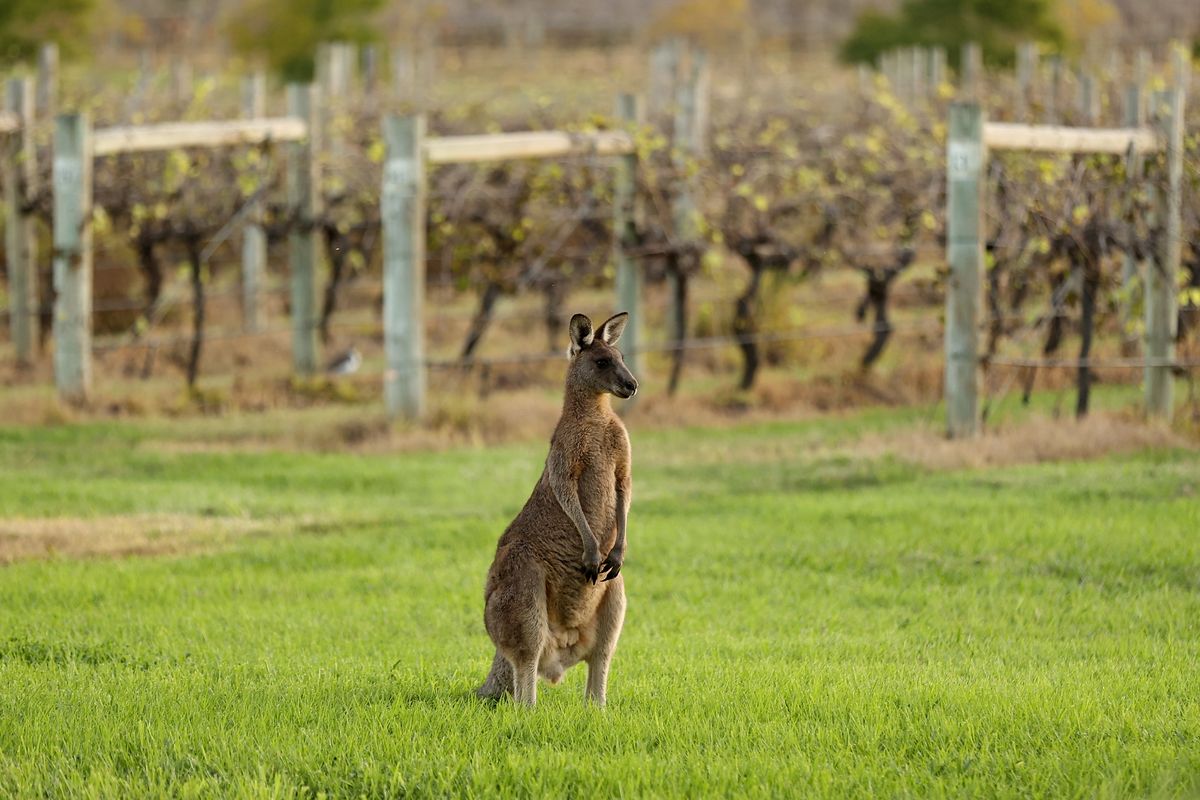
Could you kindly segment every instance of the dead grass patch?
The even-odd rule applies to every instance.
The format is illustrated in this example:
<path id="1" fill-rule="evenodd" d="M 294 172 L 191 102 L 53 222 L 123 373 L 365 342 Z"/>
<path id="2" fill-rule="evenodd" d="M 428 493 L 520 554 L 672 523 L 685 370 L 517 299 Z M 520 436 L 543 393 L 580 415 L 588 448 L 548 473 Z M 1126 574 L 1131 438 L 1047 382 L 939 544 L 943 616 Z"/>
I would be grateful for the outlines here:
<path id="1" fill-rule="evenodd" d="M 175 554 L 213 548 L 232 538 L 265 533 L 268 523 L 243 518 L 202 516 L 178 514 L 139 514 L 88 518 L 70 517 L 0 519 L 0 565 L 22 560 L 59 557 L 78 558 Z"/>
<path id="2" fill-rule="evenodd" d="M 1164 425 L 1152 424 L 1130 415 L 1114 413 L 1094 413 L 1082 420 L 1035 417 L 1014 425 L 986 432 L 974 440 L 948 440 L 942 432 L 929 429 L 909 430 L 866 435 L 845 450 L 851 454 L 870 458 L 889 457 L 936 470 L 993 467 L 1056 461 L 1093 459 L 1109 455 L 1165 448 L 1196 449 L 1198 445 Z"/>

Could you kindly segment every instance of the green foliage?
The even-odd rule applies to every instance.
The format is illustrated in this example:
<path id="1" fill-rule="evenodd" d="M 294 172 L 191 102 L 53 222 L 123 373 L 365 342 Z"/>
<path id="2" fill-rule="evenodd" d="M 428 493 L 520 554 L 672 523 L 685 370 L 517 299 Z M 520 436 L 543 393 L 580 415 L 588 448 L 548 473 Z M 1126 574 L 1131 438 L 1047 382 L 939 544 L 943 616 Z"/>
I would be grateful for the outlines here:
<path id="1" fill-rule="evenodd" d="M 230 36 L 235 48 L 244 55 L 265 59 L 271 69 L 286 81 L 311 81 L 315 74 L 315 54 L 319 43 L 327 41 L 368 42 L 377 35 L 372 23 L 373 16 L 384 4 L 384 0 L 251 0 L 229 19 Z"/>
<path id="2" fill-rule="evenodd" d="M 973 41 L 981 45 L 985 60 L 990 63 L 1012 63 L 1016 46 L 1022 40 L 1033 39 L 1060 49 L 1064 44 L 1064 33 L 1055 18 L 1053 0 L 906 0 L 897 15 L 890 16 L 871 11 L 861 16 L 855 29 L 841 46 L 840 57 L 848 63 L 873 63 L 878 56 L 890 49 L 905 45 L 944 46 L 955 58 L 963 44 Z"/>
<path id="3" fill-rule="evenodd" d="M 96 4 L 95 0 L 3 0 L 0 4 L 0 66 L 31 60 L 36 56 L 39 45 L 45 42 L 56 42 L 68 52 L 77 47 L 87 32 L 89 17 Z"/>

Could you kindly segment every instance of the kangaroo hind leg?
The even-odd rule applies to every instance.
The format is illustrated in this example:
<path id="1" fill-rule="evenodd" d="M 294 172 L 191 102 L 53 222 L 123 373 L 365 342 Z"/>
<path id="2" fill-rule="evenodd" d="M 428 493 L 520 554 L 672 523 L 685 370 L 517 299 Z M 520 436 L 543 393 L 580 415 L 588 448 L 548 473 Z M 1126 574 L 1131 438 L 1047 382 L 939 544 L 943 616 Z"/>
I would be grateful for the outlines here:
<path id="1" fill-rule="evenodd" d="M 587 658 L 588 670 L 586 689 L 586 697 L 601 707 L 605 705 L 609 666 L 623 625 L 626 604 L 622 575 L 607 583 L 607 590 L 597 610 L 595 641 L 593 648 Z"/>
<path id="2" fill-rule="evenodd" d="M 507 694 L 512 695 L 514 688 L 514 675 L 512 667 L 508 660 L 497 650 L 495 654 L 491 668 L 485 682 L 475 691 L 478 698 L 485 699 L 498 700 Z"/>

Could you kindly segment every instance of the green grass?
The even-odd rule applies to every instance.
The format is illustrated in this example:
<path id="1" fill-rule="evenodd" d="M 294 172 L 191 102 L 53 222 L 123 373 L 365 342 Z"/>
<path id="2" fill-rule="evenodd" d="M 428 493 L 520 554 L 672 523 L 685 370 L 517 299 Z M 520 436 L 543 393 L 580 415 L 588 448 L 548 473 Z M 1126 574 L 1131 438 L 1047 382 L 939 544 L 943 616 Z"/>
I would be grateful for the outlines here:
<path id="1" fill-rule="evenodd" d="M 414 455 L 174 452 L 158 445 L 169 429 L 153 423 L 0 430 L 0 518 L 160 513 L 263 520 L 269 535 L 232 536 L 201 552 L 165 557 L 20 562 L 0 569 L 0 796 L 645 796 L 1195 796 L 1200 790 L 1200 459 L 1193 451 L 1152 452 L 1097 461 L 942 474 L 829 446 L 869 432 L 912 423 L 913 411 L 709 431 L 634 432 L 636 494 L 626 569 L 629 609 L 604 712 L 583 705 L 581 667 L 557 687 L 542 686 L 536 711 L 482 704 L 471 696 L 492 656 L 482 624 L 482 583 L 497 537 L 542 469 L 543 443 Z"/>

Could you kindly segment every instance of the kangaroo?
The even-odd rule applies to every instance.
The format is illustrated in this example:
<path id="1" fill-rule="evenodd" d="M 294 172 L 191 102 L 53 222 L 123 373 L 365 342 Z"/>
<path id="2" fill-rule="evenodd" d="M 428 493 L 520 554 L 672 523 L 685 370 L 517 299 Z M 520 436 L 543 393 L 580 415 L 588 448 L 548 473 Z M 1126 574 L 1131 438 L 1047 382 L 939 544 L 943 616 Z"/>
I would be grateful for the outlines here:
<path id="1" fill-rule="evenodd" d="M 486 582 L 484 621 L 496 650 L 489 676 L 477 692 L 480 697 L 498 699 L 510 692 L 517 703 L 532 706 L 536 701 L 538 674 L 557 684 L 567 669 L 584 660 L 588 666 L 586 697 L 600 706 L 605 705 L 608 669 L 624 621 L 625 599 L 621 570 L 626 552 L 626 527 L 631 498 L 631 451 L 627 430 L 610 405 L 608 394 L 631 398 L 639 387 L 615 346 L 628 320 L 628 313 L 619 313 L 594 330 L 589 317 L 576 313 L 569 323 L 570 347 L 563 410 L 552 438 L 544 470 L 525 506 L 501 536 Z"/>

